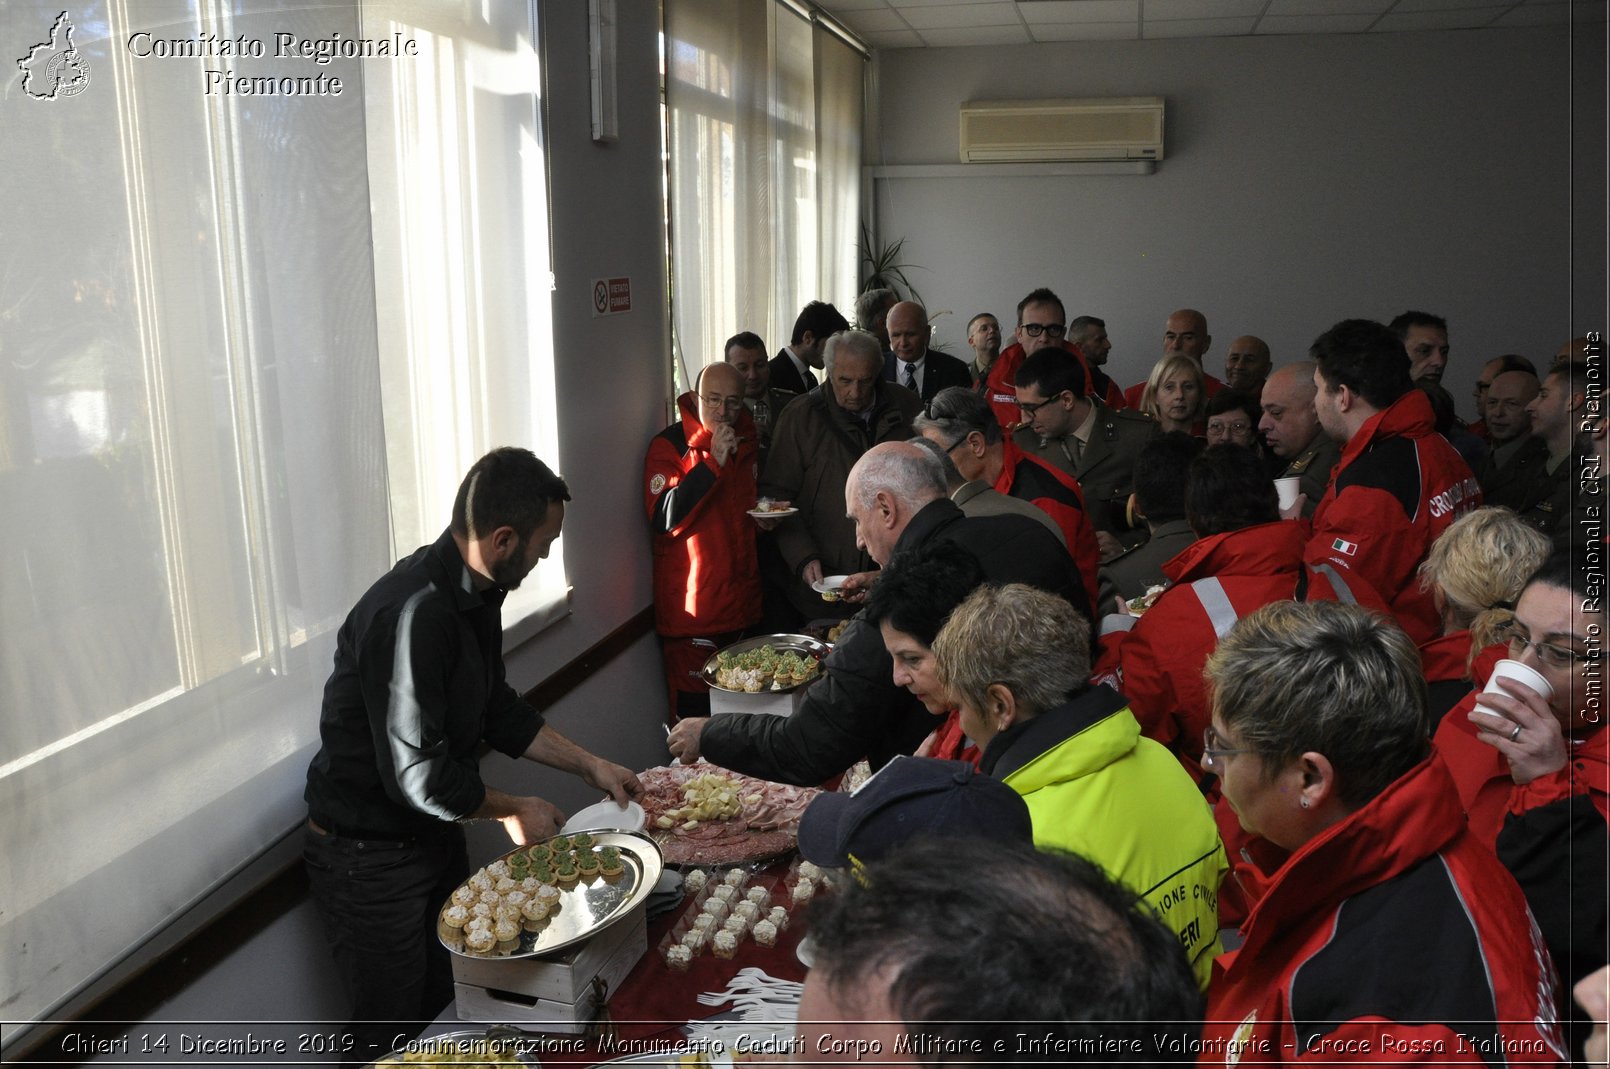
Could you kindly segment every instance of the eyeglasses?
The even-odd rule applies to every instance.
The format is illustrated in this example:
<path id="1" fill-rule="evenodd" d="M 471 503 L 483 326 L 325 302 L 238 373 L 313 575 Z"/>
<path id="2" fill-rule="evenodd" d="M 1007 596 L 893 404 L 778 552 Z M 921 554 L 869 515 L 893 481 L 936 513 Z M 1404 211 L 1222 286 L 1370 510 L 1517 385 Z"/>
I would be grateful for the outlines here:
<path id="1" fill-rule="evenodd" d="M 1222 436 L 1232 434 L 1245 434 L 1250 430 L 1251 424 L 1244 420 L 1227 423 L 1209 421 L 1206 430 L 1208 436 Z"/>
<path id="2" fill-rule="evenodd" d="M 1050 324 L 1024 323 L 1019 325 L 1023 331 L 1031 337 L 1039 337 L 1043 333 L 1052 338 L 1060 338 L 1064 337 L 1066 330 L 1065 324 L 1057 323 Z"/>
<path id="3" fill-rule="evenodd" d="M 1579 651 L 1546 642 L 1532 642 L 1525 628 L 1518 620 L 1513 620 L 1498 631 L 1498 639 L 1508 644 L 1511 658 L 1519 659 L 1528 648 L 1535 650 L 1539 662 L 1546 667 L 1559 670 L 1568 669 L 1579 663 L 1599 661 L 1603 656 L 1603 650 Z"/>
<path id="4" fill-rule="evenodd" d="M 1017 407 L 1026 417 L 1032 417 L 1041 408 L 1059 399 L 1063 394 L 1059 394 L 1038 402 L 1029 402 L 1017 401 Z M 1065 393 L 1069 391 L 1062 391 Z"/>
<path id="5" fill-rule="evenodd" d="M 718 408 L 731 411 L 735 411 L 743 406 L 743 397 L 728 397 L 724 398 L 719 396 L 700 395 L 700 400 L 709 407 L 714 409 Z"/>
<path id="6" fill-rule="evenodd" d="M 1201 763 L 1204 768 L 1215 767 L 1222 772 L 1221 759 L 1228 756 L 1251 752 L 1247 749 L 1225 747 L 1218 744 L 1224 741 L 1212 726 L 1204 728 L 1203 737 L 1203 754 Z"/>

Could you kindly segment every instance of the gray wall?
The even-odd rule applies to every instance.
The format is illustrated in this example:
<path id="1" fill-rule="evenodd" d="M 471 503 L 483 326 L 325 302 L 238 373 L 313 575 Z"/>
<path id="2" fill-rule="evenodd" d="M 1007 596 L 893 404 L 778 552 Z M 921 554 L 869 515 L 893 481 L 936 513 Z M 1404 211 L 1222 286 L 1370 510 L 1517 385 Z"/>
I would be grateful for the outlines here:
<path id="1" fill-rule="evenodd" d="M 886 178 L 875 185 L 880 237 L 907 236 L 907 259 L 930 269 L 912 275 L 932 310 L 951 309 L 939 322 L 941 346 L 959 350 L 964 322 L 974 311 L 993 310 L 1005 324 L 1028 289 L 1047 284 L 1063 297 L 1069 315 L 1101 314 L 1115 343 L 1109 370 L 1124 384 L 1140 381 L 1160 352 L 1163 320 L 1177 306 L 1203 309 L 1215 340 L 1207 368 L 1218 371 L 1231 338 L 1249 332 L 1267 339 L 1281 361 L 1299 357 L 1318 333 L 1345 316 L 1388 318 L 1412 306 L 1450 320 L 1453 361 L 1445 381 L 1465 408 L 1479 360 L 1511 350 L 1547 360 L 1565 338 L 1605 323 L 1604 23 L 1579 28 L 1574 80 L 1568 28 L 1055 44 L 1024 47 L 897 50 L 879 54 L 878 136 L 873 164 L 956 164 L 959 106 L 967 100 L 1162 94 L 1167 100 L 1166 156 L 1152 176 L 1020 177 L 991 168 L 986 177 Z"/>

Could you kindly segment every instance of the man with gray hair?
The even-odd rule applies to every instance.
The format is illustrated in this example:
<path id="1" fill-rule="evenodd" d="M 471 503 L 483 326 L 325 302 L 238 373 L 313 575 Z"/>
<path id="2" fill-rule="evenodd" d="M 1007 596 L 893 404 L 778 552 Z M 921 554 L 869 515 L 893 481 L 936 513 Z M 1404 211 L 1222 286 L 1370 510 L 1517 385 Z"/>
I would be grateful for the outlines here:
<path id="1" fill-rule="evenodd" d="M 966 480 L 939 442 L 920 434 L 908 441 L 933 456 L 943 471 L 951 501 L 959 506 L 967 517 L 1010 514 L 1024 516 L 1040 524 L 1053 534 L 1066 546 L 1065 537 L 1062 531 L 1048 514 L 1026 501 L 1000 493 L 982 479 Z"/>
<path id="2" fill-rule="evenodd" d="M 825 576 L 869 571 L 873 564 L 856 543 L 854 528 L 843 512 L 843 492 L 851 467 L 872 445 L 909 438 L 912 418 L 920 411 L 920 400 L 902 386 L 881 380 L 884 357 L 876 338 L 864 332 L 848 331 L 828 337 L 823 351 L 825 383 L 789 404 L 777 421 L 759 491 L 763 496 L 792 502 L 800 512 L 785 519 L 775 532 L 775 542 L 786 568 L 786 594 L 803 621 L 831 612 L 811 586 Z"/>
<path id="3" fill-rule="evenodd" d="M 1299 489 L 1302 500 L 1301 515 L 1308 518 L 1324 495 L 1332 470 L 1341 458 L 1341 445 L 1324 432 L 1319 423 L 1314 401 L 1317 391 L 1313 375 L 1316 364 L 1307 360 L 1284 365 L 1267 378 L 1260 395 L 1262 413 L 1258 428 L 1269 448 L 1286 465 L 1275 478 L 1299 477 Z"/>
<path id="4" fill-rule="evenodd" d="M 1095 603 L 1101 554 L 1079 483 L 1073 476 L 1026 452 L 1004 436 L 987 400 L 968 389 L 953 387 L 940 392 L 914 422 L 915 431 L 941 446 L 967 480 L 983 480 L 999 492 L 1031 503 L 1055 520 L 1080 570 L 1089 600 Z"/>
<path id="5" fill-rule="evenodd" d="M 904 688 L 893 682 L 893 664 L 877 626 L 858 613 L 849 623 L 797 711 L 787 718 L 763 714 L 729 714 L 707 720 L 686 719 L 673 728 L 667 745 L 684 764 L 702 757 L 734 771 L 781 782 L 814 785 L 842 772 L 864 756 L 876 769 L 897 754 L 910 754 L 936 725 L 934 717 Z M 941 467 L 924 450 L 904 441 L 874 445 L 855 465 L 846 480 L 844 504 L 858 542 L 880 566 L 899 553 L 939 540 L 955 543 L 975 555 L 990 582 L 1022 582 L 1060 595 L 1088 617 L 1089 607 L 1071 559 L 1055 537 L 1037 523 L 1015 515 L 967 518 L 949 498 Z"/>
<path id="6" fill-rule="evenodd" d="M 878 339 L 884 352 L 890 349 L 890 340 L 887 328 L 887 315 L 899 300 L 898 295 L 891 288 L 874 288 L 861 293 L 853 303 L 857 329 L 871 334 Z"/>

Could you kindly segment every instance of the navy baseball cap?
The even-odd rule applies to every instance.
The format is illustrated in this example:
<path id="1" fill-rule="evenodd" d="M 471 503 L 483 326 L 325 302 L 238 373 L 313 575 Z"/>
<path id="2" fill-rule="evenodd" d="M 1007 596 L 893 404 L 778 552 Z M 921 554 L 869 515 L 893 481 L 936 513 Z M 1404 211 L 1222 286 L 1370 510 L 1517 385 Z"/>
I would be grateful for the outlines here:
<path id="1" fill-rule="evenodd" d="M 984 836 L 1008 842 L 1033 842 L 1030 813 L 1024 799 L 1007 784 L 980 773 L 968 762 L 903 756 L 894 759 L 853 793 L 825 792 L 812 801 L 802 816 L 798 833 L 799 850 L 805 859 L 820 866 L 842 868 L 879 859 L 895 847 L 922 833 L 939 833 L 948 836 Z"/>

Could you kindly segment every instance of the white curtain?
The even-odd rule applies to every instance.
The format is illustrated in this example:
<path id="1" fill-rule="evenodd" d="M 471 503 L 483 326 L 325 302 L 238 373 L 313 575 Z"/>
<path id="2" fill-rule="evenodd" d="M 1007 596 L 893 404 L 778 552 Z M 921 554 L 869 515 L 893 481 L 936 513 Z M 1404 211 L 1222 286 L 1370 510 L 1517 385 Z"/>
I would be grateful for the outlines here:
<path id="1" fill-rule="evenodd" d="M 828 300 L 847 311 L 856 293 L 856 257 L 864 60 L 856 51 L 773 0 L 670 0 L 665 4 L 669 125 L 673 334 L 682 374 L 722 358 L 721 342 L 741 329 L 759 332 L 773 352 L 785 344 L 798 311 L 812 299 Z"/>
<path id="2" fill-rule="evenodd" d="M 527 0 L 414 16 L 405 7 L 338 2 L 290 9 L 268 0 L 101 0 L 70 8 L 71 42 L 88 79 L 74 93 L 36 98 L 12 84 L 0 98 L 0 203 L 6 237 L 0 279 L 0 850 L 0 1001 L 8 1021 L 41 1020 L 297 825 L 336 629 L 357 597 L 396 557 L 442 529 L 458 475 L 485 446 L 514 442 L 553 456 L 546 224 L 534 48 Z M 162 39 L 260 37 L 271 54 L 227 64 L 237 76 L 340 76 L 341 96 L 246 96 L 203 93 L 206 59 L 138 58 L 127 44 L 140 32 Z M 420 40 L 426 59 L 315 62 L 273 58 L 274 35 L 372 37 L 394 28 Z M 0 9 L 0 38 L 50 44 L 61 5 L 11 0 Z M 558 554 L 528 612 L 564 599 Z"/>

